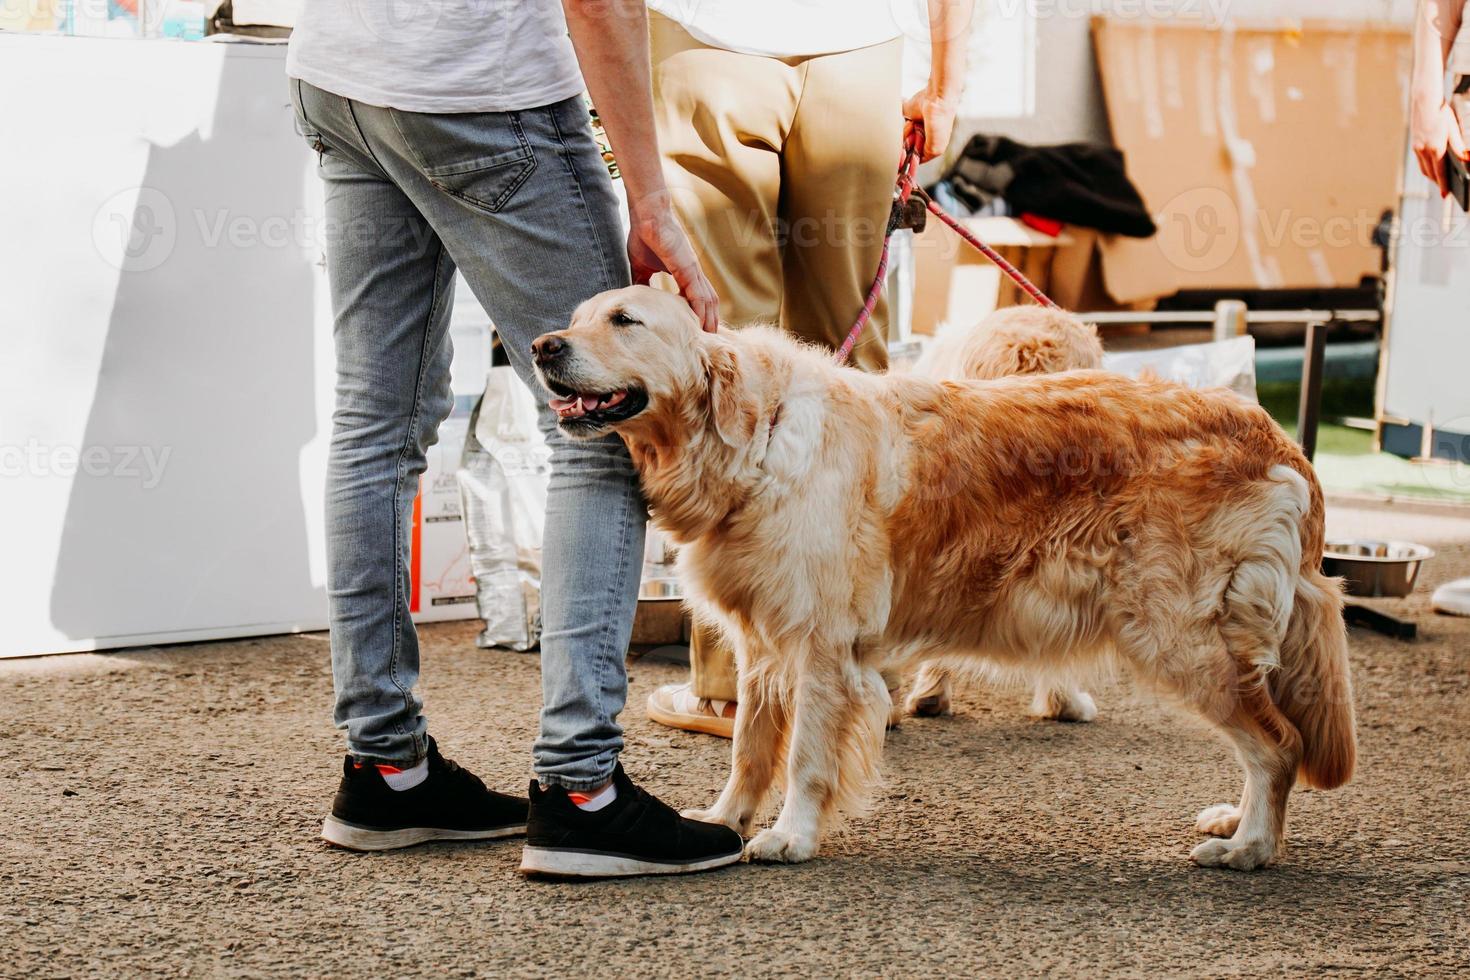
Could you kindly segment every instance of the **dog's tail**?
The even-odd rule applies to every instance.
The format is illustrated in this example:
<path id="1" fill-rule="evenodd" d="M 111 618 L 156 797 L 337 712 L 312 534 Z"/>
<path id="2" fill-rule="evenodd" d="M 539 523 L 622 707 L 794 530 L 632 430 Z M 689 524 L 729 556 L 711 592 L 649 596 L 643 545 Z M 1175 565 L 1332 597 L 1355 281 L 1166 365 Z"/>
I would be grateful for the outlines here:
<path id="1" fill-rule="evenodd" d="M 1319 789 L 1332 789 L 1345 783 L 1352 777 L 1356 755 L 1355 722 L 1346 630 L 1342 614 L 1341 581 L 1325 577 L 1316 567 L 1304 567 L 1296 588 L 1293 607 L 1281 652 L 1281 669 L 1273 681 L 1276 702 L 1301 733 L 1303 753 L 1300 775 L 1307 784 Z"/>

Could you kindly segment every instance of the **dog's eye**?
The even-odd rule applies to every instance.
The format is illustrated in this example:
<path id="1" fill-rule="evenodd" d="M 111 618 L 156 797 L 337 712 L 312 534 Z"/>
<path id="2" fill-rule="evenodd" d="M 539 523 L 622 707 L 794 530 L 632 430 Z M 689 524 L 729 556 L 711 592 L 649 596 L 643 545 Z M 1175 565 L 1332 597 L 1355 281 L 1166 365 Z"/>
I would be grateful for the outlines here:
<path id="1" fill-rule="evenodd" d="M 640 321 L 633 317 L 626 310 L 618 310 L 613 312 L 610 318 L 611 323 L 620 327 L 627 327 L 640 325 Z"/>

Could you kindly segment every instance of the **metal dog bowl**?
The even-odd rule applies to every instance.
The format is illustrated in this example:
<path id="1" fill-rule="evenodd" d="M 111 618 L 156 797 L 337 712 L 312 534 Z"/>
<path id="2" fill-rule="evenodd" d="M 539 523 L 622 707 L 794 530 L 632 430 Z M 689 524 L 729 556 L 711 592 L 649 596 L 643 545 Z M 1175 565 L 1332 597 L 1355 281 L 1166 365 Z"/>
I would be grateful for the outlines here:
<path id="1" fill-rule="evenodd" d="M 680 602 L 684 594 L 680 582 L 676 577 L 659 575 L 645 578 L 641 582 L 631 642 L 635 645 L 662 647 L 689 643 L 688 619 Z"/>
<path id="2" fill-rule="evenodd" d="M 1346 581 L 1346 590 L 1351 595 L 1365 597 L 1403 597 L 1412 591 L 1423 562 L 1434 556 L 1433 550 L 1425 546 L 1408 542 L 1364 539 L 1326 541 L 1322 565 L 1323 571 L 1330 576 L 1342 576 Z"/>
<path id="3" fill-rule="evenodd" d="M 677 601 L 683 599 L 683 591 L 680 581 L 672 576 L 667 578 L 645 578 L 641 583 L 638 597 L 640 602 L 649 601 Z"/>

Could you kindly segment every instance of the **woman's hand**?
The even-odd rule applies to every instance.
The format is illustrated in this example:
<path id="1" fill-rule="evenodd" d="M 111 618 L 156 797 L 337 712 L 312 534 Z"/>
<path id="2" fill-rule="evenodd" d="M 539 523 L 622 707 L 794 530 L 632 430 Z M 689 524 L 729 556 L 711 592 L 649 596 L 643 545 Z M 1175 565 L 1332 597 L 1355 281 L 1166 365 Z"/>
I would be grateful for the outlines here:
<path id="1" fill-rule="evenodd" d="M 952 137 L 957 113 L 957 101 L 942 98 L 935 94 L 931 88 L 927 87 L 906 100 L 903 105 L 903 114 L 907 120 L 923 123 L 924 143 L 921 155 L 921 162 L 925 162 L 943 155 Z"/>
<path id="2" fill-rule="evenodd" d="M 923 124 L 924 142 L 921 152 L 921 163 L 943 155 L 952 138 L 960 95 L 964 87 L 969 39 L 973 24 L 974 0 L 927 0 L 930 35 L 930 72 L 927 86 L 904 101 L 903 112 L 906 119 Z"/>
<path id="3" fill-rule="evenodd" d="M 1411 144 L 1421 172 L 1438 186 L 1442 197 L 1450 192 L 1445 171 L 1445 157 L 1452 153 L 1463 160 L 1470 159 L 1467 154 L 1459 121 L 1452 107 L 1441 99 L 1436 106 L 1431 101 L 1417 102 L 1411 112 Z"/>
<path id="4" fill-rule="evenodd" d="M 665 191 L 663 199 L 645 200 L 636 205 L 630 200 L 630 230 L 628 238 L 628 254 L 634 283 L 646 284 L 656 272 L 668 272 L 677 283 L 683 296 L 698 317 L 705 332 L 716 332 L 718 325 L 718 300 L 712 286 L 700 266 L 691 243 L 668 202 Z"/>

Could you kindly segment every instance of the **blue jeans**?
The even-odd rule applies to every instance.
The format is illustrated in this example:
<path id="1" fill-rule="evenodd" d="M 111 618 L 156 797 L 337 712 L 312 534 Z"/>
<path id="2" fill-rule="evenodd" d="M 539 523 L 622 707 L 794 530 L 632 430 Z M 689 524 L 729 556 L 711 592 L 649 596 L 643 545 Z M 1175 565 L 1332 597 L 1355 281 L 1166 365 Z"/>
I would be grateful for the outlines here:
<path id="1" fill-rule="evenodd" d="M 289 86 L 302 132 L 318 155 L 325 188 L 327 253 L 338 377 L 327 489 L 328 578 L 336 724 L 347 731 L 349 751 L 360 760 L 406 766 L 424 758 L 426 724 L 416 692 L 420 652 L 408 609 L 408 534 L 413 498 L 438 426 L 451 410 L 449 316 L 456 267 L 490 316 L 517 374 L 544 400 L 529 362 L 529 344 L 544 332 L 565 328 L 575 306 L 595 293 L 628 284 L 629 275 L 616 198 L 580 98 L 512 113 L 422 114 L 364 105 L 292 79 Z M 576 444 L 561 436 L 543 403 L 542 424 L 552 448 L 552 472 L 544 537 L 541 653 L 544 703 L 533 765 L 540 780 L 582 790 L 610 777 L 623 741 L 616 719 L 626 699 L 625 662 L 641 570 L 646 511 L 626 449 L 616 437 Z"/>

